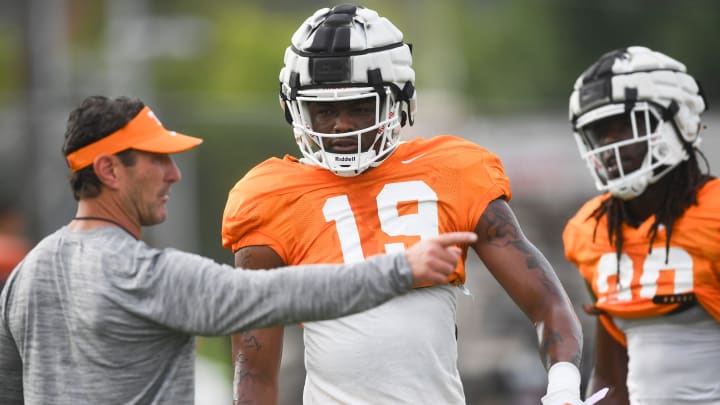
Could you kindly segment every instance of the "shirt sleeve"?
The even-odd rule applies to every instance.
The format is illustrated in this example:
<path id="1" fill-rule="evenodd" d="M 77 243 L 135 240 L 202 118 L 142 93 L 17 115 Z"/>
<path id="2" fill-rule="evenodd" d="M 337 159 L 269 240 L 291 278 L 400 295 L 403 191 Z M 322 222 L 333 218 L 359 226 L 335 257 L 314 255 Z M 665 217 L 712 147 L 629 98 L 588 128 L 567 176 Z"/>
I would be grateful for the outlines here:
<path id="1" fill-rule="evenodd" d="M 311 265 L 274 269 L 270 271 L 236 269 L 230 266 L 218 264 L 209 259 L 172 249 L 157 250 L 137 263 L 140 269 L 136 276 L 144 279 L 132 284 L 146 286 L 141 289 L 116 288 L 112 291 L 123 296 L 115 297 L 114 302 L 121 302 L 138 315 L 152 319 L 166 327 L 194 335 L 226 335 L 248 330 L 284 324 L 305 322 L 335 318 L 369 309 L 407 291 L 412 285 L 411 269 L 404 254 L 371 257 L 367 261 L 346 265 Z M 121 281 L 118 286 L 131 285 Z"/>
<path id="2" fill-rule="evenodd" d="M 8 328 L 6 316 L 6 306 L 7 296 L 9 289 L 9 284 L 0 295 L 0 404 L 9 405 L 21 405 L 24 403 L 23 392 L 23 385 L 22 381 L 23 375 L 22 362 L 15 341 Z"/>

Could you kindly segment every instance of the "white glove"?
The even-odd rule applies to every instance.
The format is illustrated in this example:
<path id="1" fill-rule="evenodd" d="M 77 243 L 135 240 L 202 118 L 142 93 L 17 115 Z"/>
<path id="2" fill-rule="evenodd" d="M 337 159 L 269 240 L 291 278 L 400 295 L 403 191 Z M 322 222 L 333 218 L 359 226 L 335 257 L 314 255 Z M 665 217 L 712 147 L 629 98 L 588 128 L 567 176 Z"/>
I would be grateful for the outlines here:
<path id="1" fill-rule="evenodd" d="M 608 388 L 603 388 L 588 398 L 584 401 L 581 400 L 570 391 L 557 391 L 551 394 L 545 396 L 541 399 L 543 405 L 594 405 L 604 398 L 609 390 Z"/>
<path id="2" fill-rule="evenodd" d="M 580 400 L 580 386 L 581 378 L 580 373 L 577 367 L 571 363 L 567 362 L 559 362 L 552 365 L 548 372 L 548 383 L 547 394 L 541 398 L 542 405 L 592 405 L 604 398 L 608 391 L 608 388 L 603 388 L 584 401 Z"/>
<path id="3" fill-rule="evenodd" d="M 561 391 L 556 391 L 552 393 L 549 393 L 542 397 L 541 400 L 543 405 L 584 405 L 584 402 L 580 399 L 579 395 L 575 394 L 572 390 L 563 390 Z"/>

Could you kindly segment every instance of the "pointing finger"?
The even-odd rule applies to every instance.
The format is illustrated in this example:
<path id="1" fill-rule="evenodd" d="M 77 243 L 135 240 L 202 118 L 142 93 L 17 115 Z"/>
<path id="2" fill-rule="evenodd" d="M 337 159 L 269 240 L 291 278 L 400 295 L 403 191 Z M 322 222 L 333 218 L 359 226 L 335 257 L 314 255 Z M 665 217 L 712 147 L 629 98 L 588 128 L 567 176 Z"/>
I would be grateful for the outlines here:
<path id="1" fill-rule="evenodd" d="M 475 242 L 477 239 L 477 235 L 472 232 L 448 232 L 450 233 L 440 234 L 432 239 L 443 246 L 446 246 L 467 244 Z"/>

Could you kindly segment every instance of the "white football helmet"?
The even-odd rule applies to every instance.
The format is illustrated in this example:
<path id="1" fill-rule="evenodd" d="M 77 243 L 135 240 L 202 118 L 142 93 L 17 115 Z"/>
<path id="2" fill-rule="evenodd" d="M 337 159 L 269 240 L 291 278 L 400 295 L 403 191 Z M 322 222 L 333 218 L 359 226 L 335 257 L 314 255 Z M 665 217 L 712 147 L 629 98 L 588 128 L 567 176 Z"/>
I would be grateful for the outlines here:
<path id="1" fill-rule="evenodd" d="M 400 127 L 408 123 L 412 126 L 416 109 L 415 74 L 412 68 L 411 46 L 403 41 L 403 34 L 388 20 L 370 9 L 352 5 L 340 5 L 318 10 L 302 24 L 292 37 L 292 45 L 286 49 L 283 68 L 280 73 L 280 100 L 287 121 L 292 125 L 296 141 L 304 157 L 303 161 L 326 168 L 341 176 L 353 176 L 379 164 L 391 154 L 400 142 Z M 375 124 L 352 132 L 336 133 L 321 133 L 312 128 L 307 103 L 348 101 L 360 99 L 375 99 Z M 332 153 L 324 148 L 323 138 L 357 136 L 357 151 L 353 153 Z M 365 150 L 361 147 L 361 135 L 370 131 L 377 132 L 372 147 Z"/>
<path id="2" fill-rule="evenodd" d="M 690 152 L 700 144 L 701 113 L 706 109 L 706 102 L 697 82 L 693 77 L 687 74 L 685 65 L 661 53 L 638 46 L 608 52 L 579 76 L 569 100 L 569 112 L 574 134 L 581 156 L 585 160 L 599 190 L 610 192 L 613 196 L 627 200 L 637 197 L 651 184 L 658 180 L 681 162 L 688 159 Z M 633 131 L 633 138 L 599 146 L 592 139 L 592 126 L 602 120 L 619 115 L 628 118 Z M 623 162 L 624 148 L 636 146 L 643 143 L 647 151 L 641 165 L 626 171 L 626 166 Z M 613 153 L 616 167 L 609 167 L 601 156 Z"/>

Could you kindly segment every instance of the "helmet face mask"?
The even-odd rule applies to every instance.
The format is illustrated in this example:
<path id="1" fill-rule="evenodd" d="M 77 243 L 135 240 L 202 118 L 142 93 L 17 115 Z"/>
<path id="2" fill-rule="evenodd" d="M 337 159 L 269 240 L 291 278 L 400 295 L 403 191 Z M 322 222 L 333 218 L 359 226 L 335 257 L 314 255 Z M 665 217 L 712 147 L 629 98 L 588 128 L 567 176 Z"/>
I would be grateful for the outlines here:
<path id="1" fill-rule="evenodd" d="M 684 65 L 665 55 L 642 47 L 632 47 L 607 53 L 585 71 L 577 80 L 570 98 L 570 117 L 577 146 L 581 156 L 585 161 L 599 191 L 609 192 L 615 197 L 627 200 L 637 197 L 645 191 L 648 185 L 655 183 L 679 164 L 689 158 L 689 154 L 699 143 L 700 115 L 705 109 L 705 102 L 696 81 L 686 73 Z"/>
<path id="2" fill-rule="evenodd" d="M 288 106 L 293 117 L 292 123 L 298 145 L 305 158 L 312 164 L 327 168 L 339 175 L 354 175 L 362 172 L 388 156 L 398 145 L 400 124 L 398 103 L 392 102 L 393 95 L 388 89 L 382 98 L 373 88 L 363 87 L 344 87 L 331 89 L 315 89 L 299 91 L 295 101 Z M 349 128 L 336 128 L 334 124 L 340 114 L 349 115 L 345 120 L 352 121 Z"/>
<path id="3" fill-rule="evenodd" d="M 413 123 L 416 103 L 410 46 L 402 41 L 402 33 L 391 23 L 372 10 L 357 6 L 342 5 L 318 10 L 302 24 L 293 36 L 292 44 L 285 52 L 285 65 L 280 73 L 280 97 L 287 121 L 292 125 L 296 141 L 304 157 L 303 162 L 322 167 L 342 176 L 354 176 L 380 164 L 395 150 L 400 141 L 400 128 L 406 123 Z M 350 120 L 357 125 L 334 128 L 330 124 L 330 115 L 325 125 L 321 125 L 323 113 L 313 116 L 312 111 L 323 110 L 320 103 L 328 103 L 327 111 L 336 114 L 336 109 L 353 102 L 363 103 L 363 100 L 374 104 L 374 118 L 365 120 L 357 117 L 367 117 L 368 110 Z M 343 138 L 342 147 L 331 147 L 339 144 L 337 138 Z"/>
<path id="4" fill-rule="evenodd" d="M 576 139 L 581 156 L 585 160 L 599 190 L 608 191 L 617 197 L 625 199 L 632 198 L 642 193 L 647 185 L 655 182 L 669 170 L 678 159 L 668 153 L 674 147 L 667 145 L 668 140 L 674 140 L 673 127 L 663 122 L 658 108 L 645 102 L 635 104 L 629 112 L 625 112 L 625 105 L 613 104 L 594 110 L 592 114 L 586 114 L 577 124 Z M 670 136 L 664 136 L 662 132 L 670 130 Z"/>

